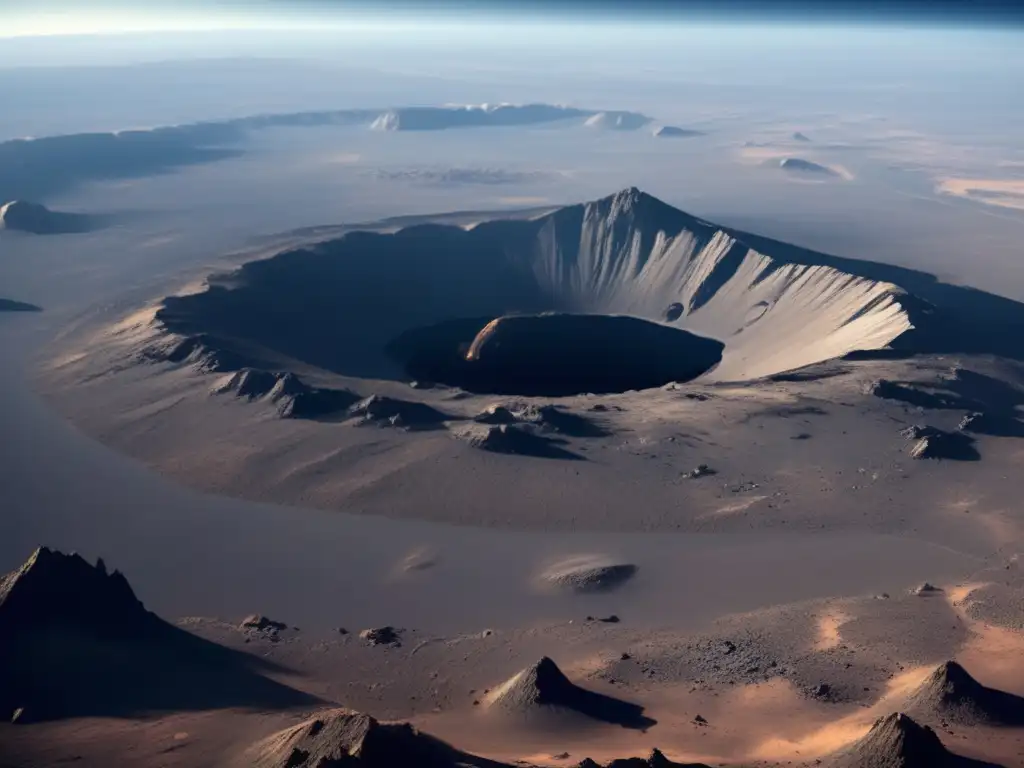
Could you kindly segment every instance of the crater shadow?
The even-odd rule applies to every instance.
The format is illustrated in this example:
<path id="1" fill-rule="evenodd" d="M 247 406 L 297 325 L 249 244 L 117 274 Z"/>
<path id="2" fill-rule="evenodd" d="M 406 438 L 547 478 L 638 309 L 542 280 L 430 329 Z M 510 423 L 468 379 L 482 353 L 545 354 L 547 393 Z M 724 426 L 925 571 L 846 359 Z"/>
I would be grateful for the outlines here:
<path id="1" fill-rule="evenodd" d="M 529 316 L 525 315 L 457 320 L 403 333 L 388 346 L 388 352 L 401 362 L 410 377 L 443 383 L 479 394 L 561 397 L 588 393 L 605 394 L 659 387 L 671 382 L 690 381 L 720 362 L 723 344 L 687 332 L 628 316 L 548 313 Z M 566 432 L 586 430 L 590 422 L 561 412 L 553 418 Z"/>

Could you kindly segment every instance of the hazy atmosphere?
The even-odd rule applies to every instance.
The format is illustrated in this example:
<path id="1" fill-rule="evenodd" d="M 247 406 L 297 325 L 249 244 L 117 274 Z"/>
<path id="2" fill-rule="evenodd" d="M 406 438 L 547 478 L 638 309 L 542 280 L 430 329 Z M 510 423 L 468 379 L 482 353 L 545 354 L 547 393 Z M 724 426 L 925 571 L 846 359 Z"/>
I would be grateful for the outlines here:
<path id="1" fill-rule="evenodd" d="M 843 768 L 1024 765 L 1024 508 L 1024 98 L 1024 15 L 1011 3 L 611 2 L 40 2 L 0 4 L 0 570 L 0 715 L 0 766 L 247 766 L 812 766 Z"/>

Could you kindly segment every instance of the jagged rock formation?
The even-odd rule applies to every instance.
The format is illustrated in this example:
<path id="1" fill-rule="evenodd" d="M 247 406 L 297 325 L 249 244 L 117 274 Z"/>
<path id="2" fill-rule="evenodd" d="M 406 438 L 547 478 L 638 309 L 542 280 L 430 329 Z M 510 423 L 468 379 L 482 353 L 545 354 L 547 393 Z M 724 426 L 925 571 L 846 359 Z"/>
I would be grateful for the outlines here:
<path id="1" fill-rule="evenodd" d="M 223 378 L 215 383 L 211 389 L 212 394 L 226 394 L 230 393 L 242 399 L 253 400 L 267 396 L 275 386 L 281 378 L 278 374 L 251 368 L 244 368 Z"/>
<path id="2" fill-rule="evenodd" d="M 632 728 L 645 728 L 655 723 L 644 715 L 642 707 L 578 687 L 567 678 L 550 658 L 544 657 L 535 664 L 521 671 L 489 693 L 483 703 L 489 713 L 509 715 L 543 725 L 547 721 L 576 716 Z"/>
<path id="3" fill-rule="evenodd" d="M 535 426 L 544 431 L 574 437 L 599 437 L 607 434 L 606 430 L 593 420 L 562 407 L 551 405 L 541 405 L 528 401 L 510 401 L 491 405 L 473 418 L 477 423 L 495 425 L 526 424 Z M 601 412 L 602 408 L 597 408 L 595 412 Z"/>
<path id="4" fill-rule="evenodd" d="M 108 573 L 102 559 L 94 567 L 76 554 L 67 555 L 40 546 L 22 567 L 4 577 L 0 584 L 0 637 L 11 632 L 62 627 L 75 628 L 103 635 L 132 635 L 146 632 L 153 627 L 155 618 L 135 596 L 125 577 L 117 570 Z"/>
<path id="5" fill-rule="evenodd" d="M 224 377 L 213 385 L 212 394 L 231 394 L 249 401 L 265 399 L 274 404 L 281 418 L 310 419 L 324 418 L 345 411 L 360 399 L 358 395 L 347 390 L 313 387 L 305 383 L 293 373 L 270 372 L 246 367 Z"/>
<path id="6" fill-rule="evenodd" d="M 814 162 L 799 158 L 783 158 L 779 163 L 779 167 L 785 171 L 797 174 L 805 174 L 826 177 L 838 177 L 841 175 L 831 168 Z"/>
<path id="7" fill-rule="evenodd" d="M 987 764 L 956 755 L 947 750 L 935 732 L 929 727 L 920 725 L 903 713 L 893 713 L 877 720 L 867 735 L 824 764 L 832 768 L 981 768 Z"/>
<path id="8" fill-rule="evenodd" d="M 101 559 L 93 566 L 76 554 L 67 555 L 41 547 L 19 568 L 0 580 L 0 717 L 6 720 L 19 709 L 18 723 L 72 716 L 126 716 L 132 713 L 247 705 L 286 706 L 313 702 L 311 698 L 262 677 L 241 656 L 173 627 L 145 609 L 120 571 L 109 572 Z"/>
<path id="9" fill-rule="evenodd" d="M 635 575 L 638 569 L 636 565 L 609 560 L 601 557 L 582 556 L 564 560 L 546 569 L 541 575 L 542 581 L 553 586 L 581 593 L 607 591 L 620 587 Z"/>
<path id="10" fill-rule="evenodd" d="M 419 768 L 502 768 L 501 764 L 461 752 L 441 741 L 419 731 L 408 723 L 382 723 L 367 715 L 349 709 L 336 709 L 323 712 L 304 722 L 280 732 L 255 745 L 248 751 L 246 764 L 259 768 L 331 768 L 344 766 L 354 768 L 400 768 L 404 766 Z"/>
<path id="11" fill-rule="evenodd" d="M 658 138 L 685 138 L 706 135 L 705 132 L 692 129 L 687 129 L 675 126 L 667 125 L 657 127 L 653 132 L 653 135 Z"/>
<path id="12" fill-rule="evenodd" d="M 157 330 L 179 340 L 162 357 L 220 370 L 260 367 L 255 360 L 290 358 L 343 375 L 364 378 L 437 380 L 408 369 L 409 361 L 424 355 L 459 360 L 487 322 L 511 314 L 624 315 L 676 328 L 726 344 L 720 363 L 702 379 L 735 380 L 759 378 L 861 350 L 884 349 L 912 329 L 917 305 L 892 283 L 860 277 L 822 263 L 798 264 L 783 244 L 763 243 L 771 255 L 756 251 L 735 235 L 632 188 L 594 202 L 566 207 L 531 219 L 486 221 L 468 229 L 432 224 L 407 227 L 394 233 L 352 232 L 339 239 L 250 262 L 232 274 L 210 280 L 206 291 L 167 298 L 157 314 Z"/>
<path id="13" fill-rule="evenodd" d="M 452 436 L 467 443 L 472 447 L 495 453 L 529 456 L 540 458 L 580 459 L 581 457 L 562 447 L 560 441 L 538 433 L 537 428 L 529 424 L 503 423 L 498 424 L 470 425 L 459 427 L 452 431 Z"/>
<path id="14" fill-rule="evenodd" d="M 420 429 L 440 426 L 448 418 L 445 414 L 426 404 L 406 401 L 378 395 L 372 395 L 357 402 L 348 409 L 348 416 L 361 424 L 370 424 L 411 429 Z"/>
<path id="15" fill-rule="evenodd" d="M 927 722 L 953 722 L 970 725 L 990 725 L 1019 726 L 1024 724 L 1024 698 L 1009 693 L 986 687 L 973 678 L 961 665 L 954 661 L 947 661 L 940 665 L 909 698 L 905 708 L 908 714 Z"/>
<path id="16" fill-rule="evenodd" d="M 8 230 L 40 235 L 59 234 L 69 234 L 86 232 L 94 228 L 96 223 L 93 217 L 77 214 L 54 212 L 40 204 L 24 201 L 11 201 L 0 206 L 0 230 Z"/>
<path id="17" fill-rule="evenodd" d="M 915 441 L 909 450 L 910 457 L 917 460 L 936 459 L 967 460 L 976 460 L 980 456 L 974 446 L 974 440 L 967 435 L 957 432 L 951 433 L 929 427 L 915 427 L 904 430 L 904 436 Z"/>
<path id="18" fill-rule="evenodd" d="M 41 311 L 41 308 L 35 305 L 8 299 L 0 298 L 0 312 L 32 312 Z"/>

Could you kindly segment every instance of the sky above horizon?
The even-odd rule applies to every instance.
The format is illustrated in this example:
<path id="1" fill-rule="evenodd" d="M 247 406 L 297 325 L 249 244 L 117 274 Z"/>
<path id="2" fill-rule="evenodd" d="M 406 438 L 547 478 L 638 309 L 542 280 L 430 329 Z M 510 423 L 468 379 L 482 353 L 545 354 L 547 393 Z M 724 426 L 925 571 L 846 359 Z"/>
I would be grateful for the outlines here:
<path id="1" fill-rule="evenodd" d="M 208 30 L 321 30 L 325 28 L 391 31 L 434 24 L 451 28 L 469 24 L 516 23 L 527 24 L 663 24 L 667 22 L 735 25 L 754 24 L 921 27 L 1024 29 L 1024 9 L 1009 0 L 885 0 L 836 0 L 829 2 L 802 0 L 629 0 L 503 0 L 437 0 L 413 3 L 408 0 L 287 0 L 158 0 L 144 4 L 119 0 L 35 0 L 30 3 L 0 0 L 0 37 L 106 34 L 132 32 Z"/>

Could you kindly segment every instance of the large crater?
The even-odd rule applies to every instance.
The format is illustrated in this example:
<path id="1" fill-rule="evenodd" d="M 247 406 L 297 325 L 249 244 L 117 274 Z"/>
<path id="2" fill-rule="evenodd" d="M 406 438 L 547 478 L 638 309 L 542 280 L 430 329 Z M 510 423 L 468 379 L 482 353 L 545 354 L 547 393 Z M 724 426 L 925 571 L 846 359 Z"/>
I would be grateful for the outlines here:
<path id="1" fill-rule="evenodd" d="M 160 348 L 170 360 L 201 354 L 210 368 L 229 370 L 245 366 L 278 370 L 318 368 L 348 377 L 403 380 L 428 379 L 479 392 L 550 396 L 644 388 L 700 376 L 706 380 L 743 380 L 767 376 L 858 351 L 885 348 L 912 328 L 910 297 L 890 282 L 852 274 L 825 263 L 797 263 L 785 245 L 764 240 L 757 251 L 733 233 L 679 211 L 633 188 L 594 202 L 566 207 L 531 218 L 484 221 L 473 226 L 420 224 L 389 232 L 355 231 L 326 242 L 286 250 L 211 279 L 201 292 L 166 298 L 156 317 L 165 334 Z"/>

